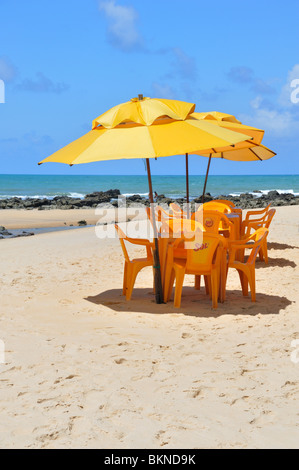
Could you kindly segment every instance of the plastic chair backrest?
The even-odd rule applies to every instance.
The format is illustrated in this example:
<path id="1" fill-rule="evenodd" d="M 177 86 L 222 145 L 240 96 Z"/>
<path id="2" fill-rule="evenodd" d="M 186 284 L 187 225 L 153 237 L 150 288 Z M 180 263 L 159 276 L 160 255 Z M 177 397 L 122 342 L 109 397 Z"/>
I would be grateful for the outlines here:
<path id="1" fill-rule="evenodd" d="M 167 220 L 173 219 L 173 217 L 174 217 L 172 212 L 168 212 L 160 206 L 156 206 L 155 209 L 156 220 L 160 222 L 166 219 Z"/>
<path id="2" fill-rule="evenodd" d="M 162 236 L 172 238 L 180 238 L 183 234 L 187 238 L 192 238 L 195 230 L 202 232 L 203 228 L 202 224 L 192 219 L 187 219 L 173 218 L 175 219 L 164 220 L 162 221 L 161 232 Z"/>
<path id="3" fill-rule="evenodd" d="M 224 204 L 230 206 L 232 208 L 236 207 L 234 206 L 236 205 L 232 202 L 228 200 L 219 199 L 211 201 L 212 202 L 214 202 Z"/>
<path id="4" fill-rule="evenodd" d="M 265 224 L 265 228 L 269 228 L 273 218 L 276 212 L 276 210 L 275 209 L 271 209 L 267 212 L 266 217 Z"/>
<path id="5" fill-rule="evenodd" d="M 203 204 L 203 209 L 210 210 L 215 210 L 224 213 L 231 213 L 233 208 L 226 204 L 214 201 L 211 201 Z"/>
<path id="6" fill-rule="evenodd" d="M 188 242 L 187 248 L 186 271 L 196 272 L 202 270 L 210 270 L 215 257 L 216 250 L 222 242 L 221 237 L 213 234 L 207 233 L 203 233 L 203 238 L 202 245 L 196 242 Z"/>
<path id="7" fill-rule="evenodd" d="M 115 228 L 117 232 L 120 242 L 123 252 L 125 259 L 128 262 L 130 262 L 130 259 L 124 242 L 127 238 L 127 237 L 120 227 L 116 224 L 115 223 Z"/>
<path id="8" fill-rule="evenodd" d="M 253 233 L 250 238 L 254 241 L 253 249 L 252 250 L 248 258 L 247 263 L 254 263 L 257 256 L 261 246 L 265 238 L 267 237 L 268 233 L 268 229 L 263 227 L 264 228 L 260 228 Z"/>
<path id="9" fill-rule="evenodd" d="M 203 210 L 202 213 L 198 214 L 199 220 L 202 222 L 204 229 L 206 232 L 218 234 L 220 229 L 221 230 L 227 230 L 232 226 L 232 222 L 227 218 L 225 214 L 218 211 L 208 210 Z"/>
<path id="10" fill-rule="evenodd" d="M 170 206 L 169 206 L 172 212 L 174 217 L 180 217 L 185 218 L 187 215 L 187 213 L 183 211 L 179 205 L 175 203 L 171 203 Z"/>

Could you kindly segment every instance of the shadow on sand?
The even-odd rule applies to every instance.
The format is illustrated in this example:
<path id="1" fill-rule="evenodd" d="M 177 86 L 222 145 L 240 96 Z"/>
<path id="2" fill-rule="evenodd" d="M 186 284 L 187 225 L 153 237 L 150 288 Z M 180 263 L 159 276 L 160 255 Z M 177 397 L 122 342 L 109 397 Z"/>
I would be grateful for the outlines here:
<path id="1" fill-rule="evenodd" d="M 299 249 L 299 247 L 297 246 L 293 246 L 291 245 L 274 242 L 267 242 L 268 250 L 278 250 L 295 249 Z"/>
<path id="2" fill-rule="evenodd" d="M 256 269 L 271 267 L 290 267 L 294 268 L 298 265 L 293 261 L 285 258 L 270 258 L 269 256 L 268 260 L 268 264 L 264 264 L 266 263 L 257 259 L 256 264 Z"/>
<path id="3" fill-rule="evenodd" d="M 284 296 L 279 296 L 257 293 L 257 303 L 252 303 L 250 297 L 243 297 L 241 290 L 227 290 L 226 301 L 218 306 L 218 310 L 212 310 L 211 301 L 202 288 L 199 292 L 192 287 L 184 287 L 183 291 L 181 309 L 176 309 L 173 305 L 173 297 L 169 303 L 158 305 L 155 303 L 153 291 L 149 288 L 135 288 L 131 300 L 127 302 L 120 289 L 111 289 L 94 296 L 90 296 L 84 299 L 94 304 L 107 307 L 116 312 L 130 312 L 154 314 L 160 315 L 165 314 L 181 314 L 189 316 L 207 318 L 212 317 L 216 318 L 225 315 L 234 315 L 232 316 L 247 315 L 254 316 L 259 314 L 264 315 L 277 315 L 282 310 L 293 303 Z"/>

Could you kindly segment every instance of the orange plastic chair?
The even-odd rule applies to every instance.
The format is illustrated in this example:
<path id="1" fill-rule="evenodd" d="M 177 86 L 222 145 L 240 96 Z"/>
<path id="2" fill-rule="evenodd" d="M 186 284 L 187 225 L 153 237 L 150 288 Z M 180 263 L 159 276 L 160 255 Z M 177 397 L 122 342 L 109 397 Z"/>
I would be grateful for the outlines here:
<path id="1" fill-rule="evenodd" d="M 174 203 L 171 203 L 170 206 L 169 206 L 174 216 L 174 217 L 181 218 L 187 218 L 187 213 L 181 209 L 181 208 L 178 204 Z"/>
<path id="2" fill-rule="evenodd" d="M 240 241 L 236 241 L 229 243 L 229 254 L 228 269 L 231 268 L 237 269 L 240 279 L 242 290 L 244 296 L 248 296 L 248 283 L 250 287 L 252 303 L 256 301 L 255 265 L 256 258 L 268 234 L 268 228 L 260 228 L 245 240 Z M 236 260 L 236 252 L 239 250 L 244 250 L 247 249 L 251 249 L 251 252 L 246 262 L 243 262 Z"/>
<path id="3" fill-rule="evenodd" d="M 246 229 L 249 222 L 255 222 L 264 217 L 270 209 L 271 204 L 272 203 L 268 204 L 266 208 L 259 210 L 251 210 L 247 211 L 246 216 L 243 222 L 242 221 L 241 235 L 245 235 Z"/>
<path id="4" fill-rule="evenodd" d="M 127 237 L 117 224 L 115 224 L 115 228 L 119 237 L 125 260 L 123 282 L 123 295 L 126 295 L 126 300 L 130 300 L 134 286 L 136 278 L 139 272 L 145 267 L 149 266 L 153 266 L 152 244 L 149 240 L 145 239 L 139 239 Z M 125 245 L 125 241 L 126 241 L 135 245 L 144 246 L 146 249 L 147 256 L 144 258 L 130 259 Z"/>
<path id="5" fill-rule="evenodd" d="M 192 215 L 192 219 L 195 220 L 203 225 L 204 231 L 217 234 L 221 231 L 229 237 L 230 233 L 233 234 L 234 225 L 227 217 L 224 213 L 214 210 L 207 210 L 203 209 L 203 210 L 197 212 Z"/>
<path id="6" fill-rule="evenodd" d="M 184 236 L 176 240 L 170 245 L 168 249 L 165 279 L 164 302 L 169 301 L 174 281 L 176 281 L 174 302 L 174 306 L 178 309 L 181 305 L 181 298 L 183 285 L 185 274 L 193 274 L 197 276 L 203 275 L 208 278 L 209 292 L 212 302 L 213 308 L 217 308 L 220 283 L 221 265 L 223 242 L 223 236 L 207 233 L 202 233 L 203 241 L 201 245 L 194 240 L 190 242 L 190 239 L 186 239 Z M 182 243 L 188 242 L 185 259 L 180 259 L 175 257 L 175 249 Z M 193 243 L 192 248 L 189 243 Z"/>
<path id="7" fill-rule="evenodd" d="M 227 205 L 231 208 L 232 212 L 233 213 L 237 213 L 241 219 L 242 221 L 242 210 L 241 208 L 237 208 L 233 202 L 228 200 L 224 200 L 219 199 L 211 201 L 211 202 L 215 202 Z"/>
<path id="8" fill-rule="evenodd" d="M 236 205 L 232 202 L 228 200 L 219 199 L 215 199 L 212 201 L 209 202 L 214 202 L 224 204 L 230 206 L 232 208 L 236 207 L 234 206 Z"/>
<path id="9" fill-rule="evenodd" d="M 242 224 L 242 239 L 247 238 L 251 235 L 252 231 L 255 231 L 263 227 L 269 229 L 270 226 L 276 211 L 275 209 L 269 209 L 262 217 L 255 219 L 250 219 L 246 221 Z M 259 254 L 261 261 L 265 260 L 265 263 L 268 264 L 268 256 L 267 237 L 264 241 Z"/>
<path id="10" fill-rule="evenodd" d="M 233 208 L 229 205 L 225 203 L 219 202 L 213 200 L 213 201 L 208 202 L 203 204 L 203 209 L 208 210 L 216 210 L 223 213 L 231 213 Z"/>

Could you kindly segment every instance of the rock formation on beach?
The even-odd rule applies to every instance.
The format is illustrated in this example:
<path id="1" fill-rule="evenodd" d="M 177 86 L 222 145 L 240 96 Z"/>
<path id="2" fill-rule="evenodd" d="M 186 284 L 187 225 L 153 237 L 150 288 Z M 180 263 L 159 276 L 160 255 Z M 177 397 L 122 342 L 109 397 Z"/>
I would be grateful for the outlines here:
<path id="1" fill-rule="evenodd" d="M 75 198 L 67 196 L 57 196 L 52 199 L 42 198 L 28 198 L 24 199 L 15 197 L 0 200 L 0 209 L 23 209 L 30 210 L 35 209 L 42 210 L 61 209 L 65 210 L 72 209 L 86 209 L 95 208 L 100 204 L 110 204 L 117 206 L 119 197 L 130 206 L 138 204 L 149 205 L 149 199 L 136 194 L 126 198 L 122 195 L 118 189 L 111 189 L 106 191 L 95 192 L 88 194 L 83 198 Z M 291 193 L 280 194 L 278 191 L 271 191 L 267 194 L 260 195 L 261 191 L 255 190 L 256 195 L 249 193 L 245 193 L 238 196 L 231 196 L 223 195 L 213 198 L 208 192 L 205 196 L 205 203 L 214 199 L 228 199 L 243 209 L 256 208 L 261 208 L 265 207 L 271 202 L 273 206 L 280 206 L 299 205 L 299 197 Z M 156 198 L 156 203 L 169 205 L 172 201 L 182 205 L 185 203 L 185 198 L 173 199 L 161 195 Z M 197 198 L 193 199 L 192 204 L 201 204 L 202 200 L 202 195 Z"/>

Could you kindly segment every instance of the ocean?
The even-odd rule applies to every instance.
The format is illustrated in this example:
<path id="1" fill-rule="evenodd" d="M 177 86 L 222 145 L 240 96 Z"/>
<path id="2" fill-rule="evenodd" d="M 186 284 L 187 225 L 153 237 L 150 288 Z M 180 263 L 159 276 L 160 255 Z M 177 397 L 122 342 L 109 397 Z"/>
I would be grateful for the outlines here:
<path id="1" fill-rule="evenodd" d="M 105 191 L 111 189 L 119 189 L 121 193 L 127 196 L 138 194 L 145 196 L 148 194 L 148 181 L 146 175 L 119 176 L 107 175 L 81 175 L 0 175 L 0 199 L 15 197 L 26 198 L 51 198 L 61 195 L 82 198 L 87 194 L 97 191 Z M 261 191 L 263 195 L 272 190 L 276 190 L 281 193 L 292 193 L 299 196 L 299 175 L 276 175 L 216 176 L 209 176 L 206 192 L 213 196 L 226 195 L 238 195 L 245 192 L 251 193 L 255 191 Z M 178 198 L 185 196 L 186 179 L 184 175 L 180 176 L 154 175 L 152 177 L 154 191 L 167 197 Z M 199 175 L 191 175 L 189 181 L 190 189 L 190 198 L 195 198 L 202 194 L 205 176 Z"/>

